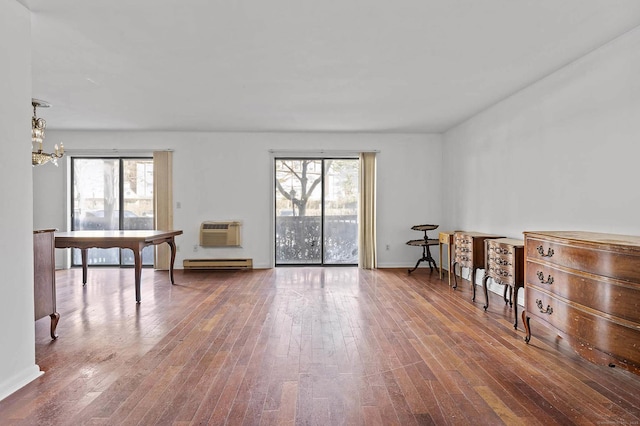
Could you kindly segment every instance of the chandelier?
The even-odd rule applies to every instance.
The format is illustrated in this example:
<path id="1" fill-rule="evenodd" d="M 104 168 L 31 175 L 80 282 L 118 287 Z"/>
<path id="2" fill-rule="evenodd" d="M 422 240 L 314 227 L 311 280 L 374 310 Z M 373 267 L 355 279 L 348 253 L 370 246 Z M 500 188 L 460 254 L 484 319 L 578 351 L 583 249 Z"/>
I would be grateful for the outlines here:
<path id="1" fill-rule="evenodd" d="M 46 108 L 50 107 L 50 104 L 42 100 L 32 99 L 33 112 L 32 123 L 32 166 L 41 165 L 50 161 L 57 166 L 57 162 L 58 158 L 62 158 L 64 154 L 64 148 L 62 142 L 59 148 L 57 144 L 54 147 L 54 153 L 45 153 L 43 150 L 43 142 L 45 135 L 46 120 L 37 117 L 36 112 L 37 107 Z"/>

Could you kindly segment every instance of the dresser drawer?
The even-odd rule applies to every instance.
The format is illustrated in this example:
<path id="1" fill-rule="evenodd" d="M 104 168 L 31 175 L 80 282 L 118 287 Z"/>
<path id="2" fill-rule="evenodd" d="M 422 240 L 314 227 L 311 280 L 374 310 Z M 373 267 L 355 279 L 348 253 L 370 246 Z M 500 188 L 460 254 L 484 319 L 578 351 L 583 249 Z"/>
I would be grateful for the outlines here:
<path id="1" fill-rule="evenodd" d="M 628 342 L 638 342 L 640 338 L 640 329 L 635 323 L 623 320 L 615 321 L 572 303 L 568 303 L 533 287 L 525 286 L 525 306 L 527 314 L 547 322 L 562 333 L 578 341 L 577 351 L 583 356 L 590 358 L 590 349 L 596 349 L 624 364 L 635 366 L 640 365 L 640 352 L 636 346 Z M 602 354 L 592 354 L 594 362 L 598 358 L 602 359 Z"/>
<path id="2" fill-rule="evenodd" d="M 550 324 L 563 333 L 567 333 L 569 320 L 567 307 L 566 303 L 557 299 L 554 295 L 541 291 L 539 289 L 529 286 L 527 282 L 525 285 L 525 310 L 529 316 L 536 317 Z"/>
<path id="3" fill-rule="evenodd" d="M 459 263 L 462 267 L 471 267 L 473 263 L 473 246 L 471 238 L 460 234 L 455 234 L 454 240 L 455 244 L 454 248 L 455 262 Z"/>
<path id="4" fill-rule="evenodd" d="M 462 254 L 456 253 L 455 257 L 454 262 L 459 264 L 462 268 L 463 267 L 471 268 L 473 265 L 472 257 L 468 254 Z"/>
<path id="5" fill-rule="evenodd" d="M 568 270 L 563 270 L 558 267 L 540 264 L 528 261 L 526 269 L 526 283 L 544 290 L 573 302 L 625 320 L 640 322 L 640 312 L 637 308 L 640 304 L 640 283 L 631 283 Z"/>
<path id="6" fill-rule="evenodd" d="M 502 267 L 490 261 L 485 273 L 491 278 L 495 281 L 500 284 L 507 285 L 512 285 L 516 284 L 516 280 L 513 272 L 513 268 L 507 267 Z"/>
<path id="7" fill-rule="evenodd" d="M 510 285 L 518 284 L 523 286 L 523 241 L 506 238 L 488 239 L 485 241 L 486 245 L 487 258 L 486 273 L 488 276 L 501 284 Z"/>
<path id="8" fill-rule="evenodd" d="M 582 246 L 575 244 L 569 245 L 559 242 L 539 239 L 528 237 L 526 247 L 526 256 L 528 260 L 547 263 L 617 279 L 634 282 L 640 282 L 640 257 L 637 253 L 619 252 L 608 250 L 600 250 L 586 246 Z"/>
<path id="9" fill-rule="evenodd" d="M 447 245 L 451 243 L 452 234 L 445 232 L 440 232 L 439 235 L 439 243 L 443 244 L 447 244 Z"/>

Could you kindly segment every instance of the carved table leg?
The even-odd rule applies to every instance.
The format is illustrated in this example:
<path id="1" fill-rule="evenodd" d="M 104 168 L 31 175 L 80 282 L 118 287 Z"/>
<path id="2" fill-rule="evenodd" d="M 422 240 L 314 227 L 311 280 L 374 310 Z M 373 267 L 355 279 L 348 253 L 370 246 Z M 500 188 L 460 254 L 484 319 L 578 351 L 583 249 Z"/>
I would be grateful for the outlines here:
<path id="1" fill-rule="evenodd" d="M 506 287 L 505 285 L 504 290 L 503 298 L 505 302 L 505 305 L 509 303 L 509 301 L 511 300 L 507 299 L 507 293 L 509 289 L 507 285 Z"/>
<path id="2" fill-rule="evenodd" d="M 424 260 L 422 258 L 418 260 L 414 268 L 408 270 L 408 272 L 409 274 L 417 269 L 419 264 Z"/>
<path id="3" fill-rule="evenodd" d="M 454 277 L 454 284 L 452 288 L 455 289 L 457 288 L 457 281 L 456 266 L 458 262 L 454 262 L 452 266 L 452 269 Z"/>
<path id="4" fill-rule="evenodd" d="M 485 274 L 485 275 L 483 278 L 483 285 L 485 297 L 485 301 L 484 310 L 486 311 L 489 305 L 488 289 L 487 288 L 488 280 L 489 276 Z"/>
<path id="5" fill-rule="evenodd" d="M 169 244 L 171 250 L 170 271 L 170 280 L 172 285 L 175 284 L 173 270 L 174 272 L 174 265 L 176 254 L 176 248 L 175 241 L 172 237 L 167 243 Z"/>
<path id="6" fill-rule="evenodd" d="M 424 246 L 424 250 L 423 254 L 428 262 L 429 263 L 430 271 L 433 272 L 434 267 L 438 273 L 440 271 L 437 265 L 430 252 L 430 248 L 428 244 Z"/>
<path id="7" fill-rule="evenodd" d="M 530 319 L 531 318 L 526 315 L 526 310 L 522 312 L 522 318 L 526 334 L 524 338 L 525 342 L 529 343 L 531 338 L 530 323 Z"/>
<path id="8" fill-rule="evenodd" d="M 516 285 L 515 290 L 510 286 L 509 285 L 510 291 L 510 295 L 513 290 L 513 300 L 512 305 L 514 308 L 514 316 L 515 320 L 514 325 L 514 329 L 518 330 L 517 329 L 518 323 L 518 292 L 520 287 Z"/>
<path id="9" fill-rule="evenodd" d="M 51 337 L 54 341 L 59 336 L 55 333 L 57 325 L 59 321 L 60 315 L 58 312 L 55 312 L 49 315 L 51 319 L 50 332 Z"/>
<path id="10" fill-rule="evenodd" d="M 475 269 L 473 266 L 471 272 L 470 276 L 473 293 L 472 301 L 475 301 L 476 295 L 475 275 Z"/>

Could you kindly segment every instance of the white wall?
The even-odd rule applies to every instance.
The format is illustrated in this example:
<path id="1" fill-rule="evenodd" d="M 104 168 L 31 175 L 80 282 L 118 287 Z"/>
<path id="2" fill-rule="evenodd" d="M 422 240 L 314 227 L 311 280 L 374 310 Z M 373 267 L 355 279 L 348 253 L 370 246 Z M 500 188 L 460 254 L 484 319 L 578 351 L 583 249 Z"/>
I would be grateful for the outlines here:
<path id="1" fill-rule="evenodd" d="M 640 192 L 638 188 L 640 148 L 640 29 L 628 33 L 449 131 L 444 136 L 444 179 L 446 190 L 443 198 L 445 227 L 501 234 L 511 237 L 523 238 L 522 232 L 528 230 L 580 230 L 640 235 Z"/>
<path id="2" fill-rule="evenodd" d="M 310 150 L 341 151 L 378 150 L 378 225 L 379 267 L 413 266 L 422 253 L 418 248 L 406 246 L 405 241 L 423 236 L 410 228 L 413 224 L 440 223 L 443 219 L 441 202 L 442 144 L 440 135 L 304 133 L 236 133 L 138 132 L 98 132 L 48 131 L 47 138 L 50 144 L 62 142 L 70 152 L 89 152 L 93 149 L 145 150 L 174 149 L 174 201 L 182 207 L 174 210 L 174 227 L 185 232 L 176 240 L 180 248 L 176 260 L 176 267 L 181 268 L 184 258 L 239 257 L 253 257 L 255 267 L 263 268 L 272 266 L 272 246 L 272 150 Z M 63 163 L 59 169 L 49 165 L 34 170 L 34 227 L 66 229 L 64 208 L 66 167 Z M 243 249 L 200 248 L 194 254 L 193 246 L 198 244 L 198 232 L 201 221 L 236 219 L 243 221 Z"/>
<path id="3" fill-rule="evenodd" d="M 32 179 L 29 155 L 30 146 L 31 86 L 30 62 L 31 58 L 30 33 L 30 15 L 28 10 L 14 0 L 0 0 L 0 50 L 3 62 L 0 66 L 0 139 L 2 143 L 2 154 L 0 158 L 0 191 L 3 201 L 0 206 L 0 269 L 3 275 L 0 285 L 0 316 L 2 324 L 0 328 L 0 400 L 41 374 L 35 362 L 35 345 L 33 292 Z"/>

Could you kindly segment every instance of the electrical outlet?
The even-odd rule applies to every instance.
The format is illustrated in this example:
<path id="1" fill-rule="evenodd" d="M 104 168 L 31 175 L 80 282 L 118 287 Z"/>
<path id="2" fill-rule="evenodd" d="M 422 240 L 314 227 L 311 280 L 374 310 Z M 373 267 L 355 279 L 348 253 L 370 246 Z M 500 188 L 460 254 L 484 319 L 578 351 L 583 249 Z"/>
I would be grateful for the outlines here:
<path id="1" fill-rule="evenodd" d="M 177 201 L 179 202 L 176 202 L 176 209 L 181 209 L 181 202 Z"/>
<path id="2" fill-rule="evenodd" d="M 389 251 L 390 249 L 390 245 L 388 244 L 386 244 L 386 250 Z"/>
<path id="3" fill-rule="evenodd" d="M 197 252 L 198 250 L 198 245 L 196 244 L 194 244 L 193 249 L 194 252 Z"/>

